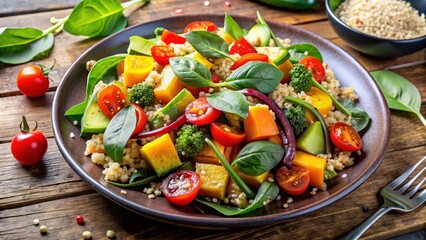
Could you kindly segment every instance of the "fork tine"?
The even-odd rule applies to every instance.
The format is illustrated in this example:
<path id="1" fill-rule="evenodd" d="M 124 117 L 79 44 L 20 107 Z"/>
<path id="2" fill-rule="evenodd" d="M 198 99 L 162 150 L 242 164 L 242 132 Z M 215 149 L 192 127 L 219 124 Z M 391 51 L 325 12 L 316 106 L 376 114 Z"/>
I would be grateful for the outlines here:
<path id="1" fill-rule="evenodd" d="M 409 197 L 413 196 L 423 185 L 424 183 L 425 185 L 426 180 L 426 176 L 418 185 L 405 195 L 408 197 Z"/>
<path id="2" fill-rule="evenodd" d="M 416 174 L 413 178 L 397 191 L 397 192 L 402 193 L 406 191 L 422 174 L 426 171 L 426 165 L 421 171 Z M 420 185 L 421 187 L 421 184 Z"/>
<path id="3" fill-rule="evenodd" d="M 386 187 L 390 187 L 392 189 L 396 188 L 396 187 L 404 181 L 414 170 L 426 160 L 426 156 L 421 159 L 421 160 L 411 167 L 404 173 L 399 177 L 394 180 L 387 185 Z"/>
<path id="4" fill-rule="evenodd" d="M 426 189 L 424 189 L 418 196 L 412 199 L 412 200 L 416 202 L 414 203 L 418 206 L 419 206 L 426 201 Z"/>

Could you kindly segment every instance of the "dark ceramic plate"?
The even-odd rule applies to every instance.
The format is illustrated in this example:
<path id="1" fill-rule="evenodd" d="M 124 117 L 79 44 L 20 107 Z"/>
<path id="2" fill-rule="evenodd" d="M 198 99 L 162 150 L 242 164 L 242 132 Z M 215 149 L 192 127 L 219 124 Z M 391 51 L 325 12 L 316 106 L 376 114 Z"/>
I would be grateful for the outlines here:
<path id="1" fill-rule="evenodd" d="M 364 68 L 347 53 L 329 41 L 317 35 L 290 25 L 275 23 L 270 23 L 270 27 L 274 30 L 277 36 L 292 39 L 292 43 L 307 42 L 315 44 L 321 51 L 325 60 L 334 71 L 342 86 L 353 86 L 360 98 L 359 105 L 367 111 L 371 119 L 371 123 L 368 130 L 363 136 L 364 146 L 364 157 L 353 166 L 339 174 L 347 174 L 346 178 L 338 177 L 328 184 L 328 191 L 319 191 L 315 198 L 308 194 L 294 198 L 294 202 L 286 210 L 282 207 L 286 197 L 272 203 L 245 216 L 233 217 L 226 217 L 208 209 L 204 209 L 204 214 L 198 210 L 200 206 L 191 205 L 183 207 L 176 207 L 170 204 L 163 198 L 150 199 L 139 189 L 127 189 L 127 195 L 120 194 L 121 188 L 110 185 L 104 181 L 101 167 L 92 163 L 90 159 L 83 154 L 85 147 L 85 140 L 78 137 L 70 138 L 70 132 L 79 135 L 79 128 L 75 126 L 64 117 L 64 113 L 72 106 L 84 100 L 87 72 L 84 64 L 89 60 L 102 58 L 113 54 L 126 52 L 129 37 L 135 35 L 147 37 L 153 37 L 153 31 L 160 26 L 176 32 L 182 32 L 184 27 L 191 21 L 200 20 L 210 20 L 222 27 L 224 15 L 204 15 L 202 16 L 185 16 L 168 18 L 138 25 L 128 28 L 101 41 L 92 47 L 76 60 L 66 73 L 57 89 L 53 105 L 52 116 L 53 128 L 58 147 L 67 162 L 75 172 L 101 194 L 116 203 L 135 212 L 154 219 L 175 224 L 197 227 L 222 228 L 258 226 L 274 223 L 312 212 L 330 204 L 348 194 L 360 185 L 373 173 L 380 163 L 385 153 L 388 141 L 390 125 L 389 112 L 385 101 L 378 87 Z M 254 18 L 234 17 L 242 27 L 249 28 L 254 22 Z"/>

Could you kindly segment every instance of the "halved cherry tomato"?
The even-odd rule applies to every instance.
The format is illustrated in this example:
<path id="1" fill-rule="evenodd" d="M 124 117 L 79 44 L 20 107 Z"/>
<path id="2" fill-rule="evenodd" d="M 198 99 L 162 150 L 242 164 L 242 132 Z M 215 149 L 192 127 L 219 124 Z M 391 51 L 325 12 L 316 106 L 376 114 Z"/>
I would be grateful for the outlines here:
<path id="1" fill-rule="evenodd" d="M 174 52 L 174 48 L 170 46 L 161 46 L 157 45 L 152 47 L 151 48 L 151 54 L 155 61 L 162 66 L 169 64 L 169 59 L 176 56 L 176 55 Z"/>
<path id="2" fill-rule="evenodd" d="M 113 84 L 107 86 L 99 91 L 97 101 L 101 110 L 107 117 L 111 119 L 112 118 L 122 109 L 127 105 L 127 102 L 124 94 L 121 88 Z"/>
<path id="3" fill-rule="evenodd" d="M 190 23 L 185 27 L 184 32 L 185 33 L 187 33 L 191 31 L 204 31 L 213 32 L 217 31 L 218 28 L 217 25 L 210 21 L 195 21 Z"/>
<path id="4" fill-rule="evenodd" d="M 213 122 L 211 125 L 210 130 L 214 139 L 219 143 L 225 146 L 234 146 L 245 140 L 246 135 L 245 132 L 240 131 L 235 129 L 224 123 L 217 122 Z"/>
<path id="5" fill-rule="evenodd" d="M 241 56 L 251 53 L 257 53 L 256 49 L 243 37 L 242 37 L 233 44 L 229 52 L 231 54 L 238 54 Z"/>
<path id="6" fill-rule="evenodd" d="M 137 104 L 133 103 L 130 103 L 134 106 L 136 114 L 136 126 L 132 134 L 133 135 L 137 134 L 143 131 L 144 130 L 147 123 L 147 116 L 142 107 Z"/>
<path id="7" fill-rule="evenodd" d="M 219 118 L 222 112 L 219 110 L 212 107 L 207 101 L 206 97 L 202 97 L 195 100 L 188 105 L 185 110 L 185 115 L 189 122 L 193 124 L 200 125 L 205 125 L 213 122 L 214 121 L 218 118 Z"/>
<path id="8" fill-rule="evenodd" d="M 325 70 L 320 60 L 312 56 L 307 56 L 303 58 L 302 58 L 299 63 L 304 65 L 312 74 L 312 76 L 317 82 L 321 83 L 325 78 Z"/>
<path id="9" fill-rule="evenodd" d="M 342 122 L 335 122 L 331 127 L 330 132 L 330 136 L 333 143 L 336 147 L 343 151 L 351 152 L 360 150 L 362 147 L 362 140 L 360 136 L 356 130 L 353 127 L 346 123 Z"/>
<path id="10" fill-rule="evenodd" d="M 230 70 L 234 70 L 238 68 L 248 62 L 252 61 L 256 61 L 269 62 L 269 58 L 267 55 L 259 53 L 251 53 L 244 55 L 233 64 L 230 68 Z"/>
<path id="11" fill-rule="evenodd" d="M 177 44 L 182 44 L 186 42 L 186 39 L 183 37 L 177 34 L 166 29 L 164 29 L 161 36 L 161 40 L 168 45 L 168 44 L 172 43 Z"/>
<path id="12" fill-rule="evenodd" d="M 194 200 L 197 195 L 200 188 L 200 178 L 198 174 L 193 171 L 187 170 L 180 170 L 170 174 L 162 183 L 162 191 L 166 199 L 170 202 L 176 205 L 182 206 L 186 205 L 190 203 Z"/>
<path id="13" fill-rule="evenodd" d="M 305 192 L 309 185 L 310 177 L 308 168 L 296 165 L 292 165 L 290 169 L 285 166 L 279 168 L 276 174 L 276 179 L 280 189 L 291 195 L 300 195 Z"/>

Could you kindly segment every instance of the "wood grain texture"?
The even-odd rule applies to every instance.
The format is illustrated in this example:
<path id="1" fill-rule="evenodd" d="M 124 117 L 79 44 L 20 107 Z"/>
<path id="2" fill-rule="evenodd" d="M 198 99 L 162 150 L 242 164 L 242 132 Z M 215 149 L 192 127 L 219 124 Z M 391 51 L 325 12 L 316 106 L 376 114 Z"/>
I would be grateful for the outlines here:
<path id="1" fill-rule="evenodd" d="M 93 239 L 106 239 L 106 231 L 110 229 L 115 231 L 118 239 L 245 239 L 282 239 L 286 238 L 309 239 L 334 239 L 342 235 L 369 216 L 382 202 L 376 193 L 392 179 L 398 176 L 426 153 L 426 130 L 415 115 L 391 110 L 392 127 L 388 150 L 381 165 L 367 181 L 354 191 L 338 201 L 313 213 L 284 222 L 272 225 L 246 229 L 209 230 L 203 229 L 191 229 L 159 222 L 133 213 L 121 207 L 98 194 L 69 167 L 56 147 L 51 126 L 51 109 L 54 93 L 58 84 L 70 65 L 85 51 L 99 40 L 76 36 L 63 32 L 55 37 L 55 46 L 50 57 L 35 62 L 49 66 L 56 60 L 55 67 L 50 76 L 53 80 L 49 92 L 45 97 L 31 99 L 20 94 L 15 85 L 15 78 L 21 65 L 15 66 L 0 64 L 0 100 L 3 106 L 0 117 L 0 174 L 5 177 L 0 179 L 0 239 L 81 239 L 83 230 L 92 231 Z M 327 21 L 323 6 L 313 10 L 299 12 L 286 9 L 277 9 L 254 1 L 240 0 L 231 1 L 231 7 L 224 6 L 224 1 L 210 0 L 210 7 L 205 7 L 202 1 L 170 0 L 153 0 L 145 6 L 131 13 L 128 17 L 128 26 L 172 16 L 176 9 L 182 9 L 184 13 L 190 15 L 227 12 L 232 15 L 255 16 L 256 10 L 260 11 L 266 20 L 292 24 L 313 32 L 331 41 L 345 50 L 355 58 L 368 70 L 389 69 L 402 75 L 414 84 L 419 90 L 422 96 L 422 113 L 426 116 L 426 49 L 403 57 L 388 59 L 377 59 L 359 53 L 347 46 L 336 34 Z M 0 26 L 9 26 L 12 22 L 16 27 L 30 26 L 44 29 L 50 26 L 49 19 L 53 16 L 59 18 L 68 15 L 71 7 L 77 0 L 43 1 L 33 1 L 25 6 L 21 0 L 0 2 Z M 31 124 L 37 119 L 39 129 L 49 138 L 49 149 L 42 162 L 34 167 L 24 167 L 14 161 L 10 151 L 10 142 L 14 135 L 18 133 L 18 126 L 22 115 L 26 115 Z M 421 229 L 426 229 L 426 208 L 422 207 L 417 211 L 404 214 L 393 212 L 386 214 L 364 235 L 362 239 L 383 239 Z M 36 217 L 49 228 L 48 235 L 40 236 L 39 227 L 31 223 Z M 84 226 L 78 225 L 74 219 L 76 215 L 83 215 L 87 221 Z M 369 212 L 362 212 L 363 207 L 369 207 Z"/>

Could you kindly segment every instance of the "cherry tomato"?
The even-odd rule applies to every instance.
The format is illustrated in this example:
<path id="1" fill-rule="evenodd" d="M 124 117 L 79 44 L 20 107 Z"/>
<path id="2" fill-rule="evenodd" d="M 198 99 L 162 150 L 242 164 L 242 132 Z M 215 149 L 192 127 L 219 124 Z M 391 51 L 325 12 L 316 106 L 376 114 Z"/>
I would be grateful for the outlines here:
<path id="1" fill-rule="evenodd" d="M 303 58 L 302 58 L 299 63 L 304 65 L 312 74 L 312 76 L 317 82 L 321 83 L 325 78 L 325 70 L 322 64 L 319 59 L 316 58 L 311 56 L 307 56 Z"/>
<path id="2" fill-rule="evenodd" d="M 362 147 L 362 140 L 358 133 L 353 127 L 346 123 L 342 122 L 336 122 L 331 126 L 330 133 L 330 137 L 334 145 L 341 150 L 349 152 L 356 151 L 360 150 Z"/>
<path id="3" fill-rule="evenodd" d="M 214 139 L 222 145 L 227 146 L 234 146 L 245 140 L 246 135 L 245 132 L 240 131 L 235 129 L 224 123 L 217 122 L 213 122 L 211 125 L 210 130 L 212 135 Z"/>
<path id="4" fill-rule="evenodd" d="M 23 94 L 29 97 L 37 97 L 44 96 L 47 91 L 48 91 L 49 87 L 49 81 L 48 74 L 53 68 L 47 69 L 40 65 L 30 65 L 22 68 L 19 72 L 16 80 L 19 91 Z"/>
<path id="5" fill-rule="evenodd" d="M 23 115 L 21 125 L 21 132 L 13 137 L 11 144 L 11 151 L 15 159 L 22 164 L 28 166 L 34 165 L 40 161 L 46 153 L 48 145 L 47 139 L 43 133 L 36 130 L 37 125 L 33 130 L 30 130 L 26 120 Z"/>
<path id="6" fill-rule="evenodd" d="M 200 178 L 198 174 L 193 171 L 187 170 L 180 170 L 170 174 L 162 183 L 162 191 L 167 200 L 172 203 L 176 205 L 182 206 L 186 205 L 190 203 L 194 200 L 197 195 L 200 188 Z"/>
<path id="7" fill-rule="evenodd" d="M 230 70 L 234 70 L 238 68 L 248 62 L 252 61 L 256 61 L 269 62 L 269 59 L 267 55 L 259 53 L 251 53 L 244 55 L 233 64 L 230 68 Z"/>
<path id="8" fill-rule="evenodd" d="M 229 52 L 231 54 L 238 54 L 241 56 L 251 53 L 257 53 L 256 49 L 243 37 L 242 38 L 236 41 L 232 46 Z"/>
<path id="9" fill-rule="evenodd" d="M 308 187 L 310 179 L 309 170 L 305 167 L 294 165 L 293 164 L 289 170 L 286 166 L 279 168 L 276 174 L 276 179 L 280 189 L 291 195 L 300 195 L 304 193 Z"/>
<path id="10" fill-rule="evenodd" d="M 204 31 L 213 32 L 217 31 L 218 28 L 217 25 L 212 22 L 208 21 L 194 21 L 196 22 L 192 22 L 187 25 L 184 30 L 184 33 L 187 33 L 191 31 Z"/>
<path id="11" fill-rule="evenodd" d="M 177 34 L 166 29 L 164 29 L 161 36 L 161 40 L 168 45 L 168 44 L 172 43 L 177 44 L 182 44 L 186 42 L 186 39 L 183 37 Z"/>
<path id="12" fill-rule="evenodd" d="M 152 56 L 156 62 L 162 66 L 169 64 L 169 59 L 176 56 L 176 55 L 174 52 L 174 48 L 170 46 L 160 46 L 156 45 L 156 46 L 151 47 L 151 52 Z"/>
<path id="13" fill-rule="evenodd" d="M 127 105 L 127 102 L 124 94 L 120 87 L 117 86 L 113 84 L 107 86 L 99 91 L 97 101 L 101 110 L 107 117 L 111 119 L 112 118 L 122 109 Z"/>
<path id="14" fill-rule="evenodd" d="M 185 88 L 189 91 L 190 91 L 193 96 L 198 97 L 201 91 L 202 92 L 208 92 L 210 88 L 211 87 L 194 87 L 186 85 L 185 84 Z M 210 70 L 212 78 L 212 82 L 216 83 L 220 82 L 220 77 L 216 74 L 215 74 L 213 70 Z"/>
<path id="15" fill-rule="evenodd" d="M 132 135 L 135 135 L 143 131 L 144 130 L 147 123 L 147 116 L 142 107 L 137 104 L 133 103 L 130 103 L 134 106 L 136 114 L 136 126 L 134 130 Z"/>
<path id="16" fill-rule="evenodd" d="M 200 125 L 205 125 L 210 123 L 216 120 L 216 119 L 220 117 L 221 113 L 221 111 L 212 107 L 207 101 L 206 97 L 202 97 L 195 100 L 188 105 L 185 110 L 185 115 L 189 122 L 193 124 Z"/>

